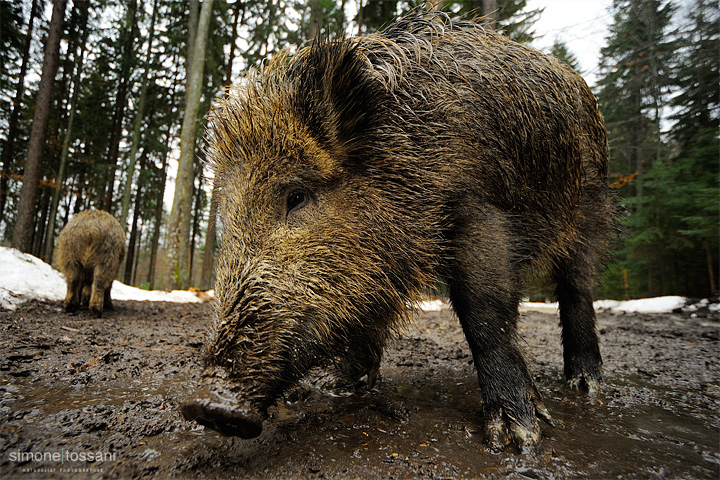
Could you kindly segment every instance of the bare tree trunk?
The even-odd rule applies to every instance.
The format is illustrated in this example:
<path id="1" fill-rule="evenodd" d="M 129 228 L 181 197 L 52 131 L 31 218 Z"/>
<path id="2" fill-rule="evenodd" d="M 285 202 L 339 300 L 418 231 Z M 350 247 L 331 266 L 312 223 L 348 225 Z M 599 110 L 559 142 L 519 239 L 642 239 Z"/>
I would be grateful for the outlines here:
<path id="1" fill-rule="evenodd" d="M 715 296 L 718 291 L 718 289 L 715 277 L 713 260 L 712 255 L 712 251 L 708 242 L 705 244 L 706 250 L 706 255 L 710 287 L 710 294 Z"/>
<path id="2" fill-rule="evenodd" d="M 153 8 L 150 28 L 148 34 L 148 48 L 145 60 L 144 71 L 139 101 L 135 118 L 131 143 L 131 150 L 129 154 L 129 160 L 121 207 L 121 212 L 119 220 L 124 232 L 127 231 L 127 219 L 137 156 L 140 142 L 140 132 L 142 127 L 144 110 L 147 99 L 148 84 L 150 83 L 150 73 L 152 57 L 152 47 L 154 36 L 157 5 L 157 0 L 153 1 Z"/>
<path id="3" fill-rule="evenodd" d="M 193 59 L 188 77 L 188 93 L 181 134 L 181 153 L 179 161 L 173 204 L 168 229 L 167 265 L 165 275 L 165 289 L 182 288 L 187 288 L 189 283 L 189 244 L 193 181 L 194 147 L 196 124 L 203 83 L 205 56 L 205 51 L 212 8 L 212 0 L 205 0 L 202 4 L 193 54 Z"/>
<path id="4" fill-rule="evenodd" d="M 232 77 L 233 65 L 235 57 L 236 43 L 238 35 L 237 31 L 238 29 L 238 24 L 241 24 L 244 19 L 245 11 L 246 10 L 242 9 L 242 17 L 240 14 L 241 11 L 236 2 L 233 20 L 233 27 L 230 44 L 229 43 L 230 49 L 228 63 L 226 66 L 225 77 L 225 85 L 230 85 L 232 82 Z"/>
<path id="5" fill-rule="evenodd" d="M 163 204 L 166 185 L 169 147 L 166 147 L 163 156 L 161 170 L 162 174 L 160 185 L 156 199 L 156 210 L 154 216 L 154 220 L 153 231 L 150 242 L 151 253 L 147 280 L 151 290 L 155 288 L 156 267 L 157 259 L 157 251 L 159 246 L 160 232 L 162 220 Z M 177 72 L 170 97 L 171 110 L 173 110 L 176 103 L 177 91 L 177 85 L 180 83 L 179 78 L 179 60 L 176 56 L 173 69 Z M 166 145 L 169 145 L 173 134 L 173 125 L 168 122 L 166 134 Z"/>
<path id="6" fill-rule="evenodd" d="M 112 207 L 115 175 L 119 153 L 119 147 L 122 135 L 122 127 L 126 108 L 130 77 L 130 64 L 134 55 L 133 47 L 136 28 L 137 0 L 132 0 L 128 5 L 126 30 L 126 39 L 124 43 L 119 76 L 119 84 L 115 102 L 113 119 L 106 159 L 107 170 L 105 174 L 105 193 L 99 207 L 111 213 Z"/>
<path id="7" fill-rule="evenodd" d="M 205 248 L 201 270 L 200 288 L 205 289 L 211 288 L 213 282 L 214 260 L 214 254 L 217 238 L 216 228 L 217 220 L 217 202 L 220 200 L 217 198 L 217 190 L 213 184 L 207 230 L 206 233 Z M 230 44 L 230 52 L 225 74 L 225 84 L 229 85 L 232 81 L 233 66 L 235 55 L 238 23 L 242 23 L 244 17 L 245 11 L 240 16 L 240 9 L 236 7 L 234 14 L 233 29 Z"/>
<path id="8" fill-rule="evenodd" d="M 151 253 L 147 280 L 149 284 L 149 287 L 152 291 L 155 287 L 155 276 L 157 257 L 157 253 L 159 241 L 163 207 L 163 202 L 167 172 L 167 163 L 168 151 L 166 150 L 163 158 L 162 167 L 163 177 L 156 201 L 156 207 L 154 227 L 153 233 L 151 239 Z"/>
<path id="9" fill-rule="evenodd" d="M 37 14 L 38 8 L 38 0 L 32 0 L 31 10 L 29 19 L 20 72 L 13 102 L 13 106 L 9 122 L 8 132 L 6 142 L 3 147 L 2 156 L 0 160 L 0 222 L 3 221 L 7 196 L 8 180 L 11 171 L 10 167 L 14 158 L 14 145 L 17 134 L 19 113 L 21 108 L 24 89 L 24 85 L 28 62 L 34 24 L 34 20 Z"/>
<path id="10" fill-rule="evenodd" d="M 82 38 L 80 44 L 80 51 L 76 58 L 76 69 L 72 84 L 73 91 L 69 107 L 70 111 L 62 148 L 59 168 L 58 169 L 56 182 L 58 187 L 53 190 L 50 208 L 43 258 L 47 263 L 52 263 L 52 258 L 55 234 L 55 226 L 59 201 L 65 179 L 65 174 L 69 145 L 72 139 L 72 135 L 75 112 L 75 108 L 78 96 L 80 78 L 84 61 L 86 43 L 89 31 L 87 24 L 87 9 L 83 8 L 81 12 L 84 22 Z"/>
<path id="11" fill-rule="evenodd" d="M 190 65 L 192 64 L 194 50 L 200 9 L 200 0 L 189 0 L 189 5 L 190 7 L 188 21 L 187 53 L 186 64 L 186 72 L 189 76 Z M 188 92 L 186 89 L 186 100 Z"/>
<path id="12" fill-rule="evenodd" d="M 217 233 L 216 232 L 217 204 L 220 199 L 216 198 L 218 190 L 215 186 L 213 186 L 211 198 L 210 208 L 206 238 L 205 249 L 202 267 L 200 288 L 207 289 L 211 288 L 213 281 L 214 251 L 215 249 Z"/>
<path id="13" fill-rule="evenodd" d="M 139 181 L 138 184 L 135 197 L 133 216 L 131 225 L 131 229 L 123 275 L 123 283 L 130 285 L 132 282 L 132 278 L 133 266 L 135 262 L 136 248 L 138 233 L 137 227 L 141 205 L 142 195 L 142 187 Z M 145 162 L 144 159 L 148 152 L 144 151 L 140 163 L 142 168 Z"/>
<path id="14" fill-rule="evenodd" d="M 482 5 L 482 11 L 483 23 L 488 27 L 492 29 L 496 29 L 497 17 L 497 0 L 483 0 Z"/>
<path id="15" fill-rule="evenodd" d="M 318 0 L 308 0 L 307 2 L 310 12 L 309 24 L 308 39 L 312 41 L 318 39 L 320 33 L 322 18 L 321 11 L 317 5 Z"/>
<path id="16" fill-rule="evenodd" d="M 66 4 L 66 0 L 53 0 L 53 9 L 45 52 L 41 78 L 36 99 L 36 106 L 29 143 L 28 155 L 25 164 L 23 182 L 20 193 L 17 216 L 13 234 L 12 246 L 24 252 L 28 252 L 32 246 L 31 241 L 36 211 L 36 203 L 41 173 L 41 165 L 46 142 L 46 137 L 52 101 L 52 89 L 58 64 L 59 50 Z"/>

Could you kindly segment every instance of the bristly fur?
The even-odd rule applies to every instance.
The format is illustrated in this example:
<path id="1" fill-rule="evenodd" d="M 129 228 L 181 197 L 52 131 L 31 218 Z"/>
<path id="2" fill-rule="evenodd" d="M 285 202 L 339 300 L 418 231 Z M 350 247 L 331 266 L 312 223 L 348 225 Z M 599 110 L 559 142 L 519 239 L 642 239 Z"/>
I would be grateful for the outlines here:
<path id="1" fill-rule="evenodd" d="M 126 252 L 125 235 L 119 223 L 110 213 L 99 210 L 86 210 L 76 214 L 60 232 L 55 253 L 55 262 L 59 270 L 64 274 L 67 284 L 65 307 L 68 311 L 74 310 L 80 303 L 89 302 L 90 310 L 100 317 L 104 307 L 110 307 L 110 290 Z"/>
<path id="2" fill-rule="evenodd" d="M 403 17 L 376 35 L 315 42 L 292 57 L 283 53 L 230 90 L 209 116 L 208 151 L 222 195 L 223 240 L 217 266 L 216 317 L 208 343 L 208 361 L 230 371 L 244 400 L 262 409 L 311 367 L 330 358 L 348 356 L 351 363 L 376 365 L 389 337 L 408 315 L 408 305 L 419 300 L 439 275 L 449 279 L 456 293 L 469 285 L 478 299 L 501 294 L 508 335 L 513 335 L 521 279 L 528 269 L 544 265 L 554 272 L 568 271 L 572 255 L 581 255 L 589 272 L 581 275 L 583 293 L 592 287 L 614 211 L 606 185 L 607 146 L 604 126 L 591 91 L 578 75 L 558 61 L 467 21 L 453 21 L 437 12 Z M 285 211 L 285 197 L 295 188 L 310 194 L 308 206 L 292 214 Z M 498 268 L 465 276 L 465 258 L 472 264 L 479 258 L 495 259 Z M 456 294 L 452 301 L 459 314 L 477 310 L 464 294 Z"/>

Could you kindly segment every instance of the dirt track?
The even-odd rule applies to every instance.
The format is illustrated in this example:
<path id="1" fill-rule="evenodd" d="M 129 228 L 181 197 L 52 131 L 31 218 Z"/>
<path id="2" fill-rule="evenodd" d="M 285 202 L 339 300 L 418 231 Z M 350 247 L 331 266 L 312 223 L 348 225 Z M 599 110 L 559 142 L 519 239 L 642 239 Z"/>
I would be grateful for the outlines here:
<path id="1" fill-rule="evenodd" d="M 116 309 L 98 321 L 85 312 L 66 316 L 59 304 L 32 302 L 14 312 L 0 311 L 0 478 L 363 478 L 717 478 L 720 474 L 720 368 L 718 319 L 707 315 L 672 314 L 654 315 L 599 313 L 599 324 L 606 376 L 603 393 L 594 399 L 568 390 L 563 383 L 559 327 L 555 315 L 525 311 L 521 325 L 527 356 L 541 393 L 558 427 L 543 426 L 544 441 L 537 455 L 520 455 L 511 448 L 499 455 L 484 451 L 480 434 L 479 395 L 473 364 L 459 324 L 449 311 L 423 313 L 387 353 L 381 369 L 381 380 L 375 391 L 343 395 L 325 391 L 323 372 L 316 372 L 271 409 L 272 417 L 260 438 L 250 441 L 222 437 L 181 419 L 177 402 L 189 394 L 200 371 L 198 358 L 210 312 L 209 305 L 138 302 L 116 302 Z"/>

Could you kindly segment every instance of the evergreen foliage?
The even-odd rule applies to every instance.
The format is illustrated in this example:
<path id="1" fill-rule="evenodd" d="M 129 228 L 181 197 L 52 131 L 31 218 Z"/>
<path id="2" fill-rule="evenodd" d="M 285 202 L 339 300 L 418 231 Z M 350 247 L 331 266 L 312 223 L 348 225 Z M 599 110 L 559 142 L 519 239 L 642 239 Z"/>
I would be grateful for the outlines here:
<path id="1" fill-rule="evenodd" d="M 675 3 L 656 0 L 617 0 L 614 5 L 614 23 L 602 55 L 598 96 L 608 127 L 613 185 L 620 191 L 626 211 L 622 240 L 605 275 L 603 296 L 619 298 L 679 294 L 691 296 L 708 296 L 717 292 L 719 218 L 720 210 L 718 127 L 718 53 L 720 49 L 718 27 L 720 18 L 717 3 L 705 0 L 694 0 L 685 23 L 677 16 Z"/>
<path id="2" fill-rule="evenodd" d="M 599 66 L 598 100 L 608 125 L 611 158 L 610 181 L 624 200 L 623 230 L 606 270 L 601 296 L 615 298 L 670 294 L 705 296 L 718 289 L 720 194 L 720 113 L 718 57 L 720 50 L 720 8 L 715 0 L 615 0 L 612 9 L 613 19 Z M 119 216 L 126 183 L 131 186 L 126 218 L 128 241 L 133 251 L 125 267 L 124 278 L 134 284 L 162 288 L 169 207 L 163 199 L 171 197 L 179 152 L 190 40 L 202 1 L 148 0 L 67 2 L 59 63 L 51 99 L 32 238 L 31 251 L 39 256 L 73 215 L 86 208 L 106 208 Z M 287 46 L 291 51 L 310 39 L 312 21 L 320 38 L 376 31 L 398 15 L 423 5 L 419 0 L 215 0 L 211 18 L 200 104 L 196 120 L 198 127 L 221 89 L 229 82 L 243 81 L 243 73 Z M 0 242 L 8 244 L 13 234 L 49 20 L 42 0 L 0 3 L 0 146 L 4 150 L 0 168 Z M 191 181 L 190 272 L 192 285 L 200 283 L 200 266 L 214 248 L 204 234 L 209 222 L 211 176 L 203 162 L 202 128 L 196 129 Z M 526 0 L 435 0 L 428 5 L 454 15 L 479 16 L 494 4 L 493 27 L 517 41 L 530 42 L 534 36 L 533 25 L 543 10 L 528 10 Z M 577 70 L 578 64 L 568 45 L 556 41 L 551 53 Z M 148 37 L 154 4 L 157 10 L 154 39 L 149 57 Z M 137 162 L 134 177 L 127 174 L 133 160 Z"/>

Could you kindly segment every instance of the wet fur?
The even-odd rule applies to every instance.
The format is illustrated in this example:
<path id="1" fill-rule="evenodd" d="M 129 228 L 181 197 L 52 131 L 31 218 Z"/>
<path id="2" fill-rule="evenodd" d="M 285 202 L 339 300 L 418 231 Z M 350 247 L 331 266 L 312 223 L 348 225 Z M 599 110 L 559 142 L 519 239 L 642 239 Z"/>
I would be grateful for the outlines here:
<path id="1" fill-rule="evenodd" d="M 452 21 L 442 13 L 409 15 L 376 35 L 316 42 L 291 58 L 283 54 L 230 90 L 209 116 L 208 151 L 222 195 L 223 240 L 218 262 L 216 316 L 208 342 L 208 362 L 231 371 L 237 395 L 262 410 L 311 367 L 337 357 L 345 359 L 356 376 L 376 370 L 386 342 L 407 317 L 409 308 L 441 278 L 449 285 L 451 300 L 471 346 L 484 399 L 485 423 L 504 422 L 532 431 L 540 401 L 516 341 L 517 307 L 527 272 L 540 268 L 550 271 L 558 286 L 567 378 L 578 385 L 599 382 L 601 364 L 591 300 L 598 265 L 611 230 L 614 207 L 606 186 L 607 149 L 604 125 L 591 91 L 575 72 L 556 60 L 467 21 Z M 287 191 L 299 188 L 312 193 L 310 205 L 291 215 L 283 211 Z"/>
<path id="2" fill-rule="evenodd" d="M 65 276 L 67 284 L 67 292 L 64 306 L 67 311 L 74 311 L 80 304 L 87 305 L 96 316 L 100 316 L 105 308 L 112 308 L 110 293 L 112 285 L 126 252 L 125 236 L 119 223 L 111 214 L 98 210 L 86 210 L 75 215 L 62 230 L 58 238 L 55 257 L 57 267 Z"/>

